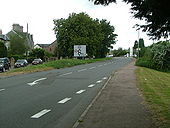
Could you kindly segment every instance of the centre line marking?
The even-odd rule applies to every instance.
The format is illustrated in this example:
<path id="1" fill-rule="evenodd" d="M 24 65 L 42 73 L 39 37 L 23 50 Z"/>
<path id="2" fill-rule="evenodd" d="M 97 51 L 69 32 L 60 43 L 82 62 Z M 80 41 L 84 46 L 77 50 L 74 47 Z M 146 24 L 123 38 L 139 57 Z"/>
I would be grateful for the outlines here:
<path id="1" fill-rule="evenodd" d="M 72 99 L 70 98 L 66 98 L 58 102 L 59 104 L 63 104 Z"/>
<path id="2" fill-rule="evenodd" d="M 95 86 L 95 85 L 96 84 L 92 84 L 87 87 L 91 88 Z"/>
<path id="3" fill-rule="evenodd" d="M 100 80 L 95 83 L 101 83 L 103 81 L 101 80 Z"/>
<path id="4" fill-rule="evenodd" d="M 0 91 L 4 91 L 6 89 L 0 89 Z"/>
<path id="5" fill-rule="evenodd" d="M 70 72 L 63 74 L 59 75 L 59 76 L 63 76 L 68 75 L 73 73 L 71 72 Z"/>
<path id="6" fill-rule="evenodd" d="M 103 77 L 103 80 L 106 80 L 107 78 L 108 77 Z"/>
<path id="7" fill-rule="evenodd" d="M 36 114 L 30 117 L 33 118 L 37 118 L 35 119 L 39 118 L 47 113 L 51 111 L 52 110 L 45 109 Z"/>
<path id="8" fill-rule="evenodd" d="M 97 67 L 92 67 L 88 69 L 93 69 Z"/>
<path id="9" fill-rule="evenodd" d="M 98 65 L 98 67 L 104 66 L 102 65 Z"/>
<path id="10" fill-rule="evenodd" d="M 76 93 L 76 94 L 80 94 L 86 91 L 87 90 L 81 90 L 77 92 Z"/>
<path id="11" fill-rule="evenodd" d="M 77 71 L 80 72 L 87 70 L 88 69 L 82 69 L 80 70 Z"/>

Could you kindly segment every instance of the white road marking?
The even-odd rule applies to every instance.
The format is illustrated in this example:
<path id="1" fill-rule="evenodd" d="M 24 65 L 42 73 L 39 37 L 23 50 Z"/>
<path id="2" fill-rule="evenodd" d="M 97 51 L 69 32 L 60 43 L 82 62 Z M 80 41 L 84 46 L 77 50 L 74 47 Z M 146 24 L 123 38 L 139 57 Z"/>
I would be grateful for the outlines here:
<path id="1" fill-rule="evenodd" d="M 68 75 L 73 73 L 71 72 L 70 72 L 63 74 L 59 75 L 59 76 L 63 76 Z"/>
<path id="2" fill-rule="evenodd" d="M 80 70 L 77 71 L 80 72 L 87 70 L 88 69 L 82 69 Z"/>
<path id="3" fill-rule="evenodd" d="M 103 80 L 106 80 L 107 78 L 108 77 L 103 77 Z"/>
<path id="4" fill-rule="evenodd" d="M 98 67 L 104 66 L 102 65 L 98 65 Z"/>
<path id="5" fill-rule="evenodd" d="M 92 67 L 88 69 L 93 69 L 97 67 Z"/>
<path id="6" fill-rule="evenodd" d="M 77 92 L 76 93 L 76 94 L 80 94 L 86 91 L 87 90 L 81 90 Z"/>
<path id="7" fill-rule="evenodd" d="M 103 65 L 107 65 L 107 63 L 106 63 Z"/>
<path id="8" fill-rule="evenodd" d="M 96 84 L 92 84 L 87 87 L 91 88 L 95 86 L 95 85 Z"/>
<path id="9" fill-rule="evenodd" d="M 100 80 L 95 83 L 101 83 L 103 81 L 101 80 Z"/>
<path id="10" fill-rule="evenodd" d="M 39 118 L 47 113 L 51 111 L 52 110 L 45 109 L 36 114 L 30 117 L 33 118 Z"/>
<path id="11" fill-rule="evenodd" d="M 0 89 L 0 91 L 4 91 L 6 89 Z"/>
<path id="12" fill-rule="evenodd" d="M 41 78 L 37 80 L 36 80 L 31 83 L 26 83 L 31 86 L 32 86 L 36 84 L 38 84 L 38 82 L 44 80 L 48 78 Z"/>
<path id="13" fill-rule="evenodd" d="M 66 98 L 58 102 L 59 104 L 63 104 L 72 99 L 70 98 Z"/>

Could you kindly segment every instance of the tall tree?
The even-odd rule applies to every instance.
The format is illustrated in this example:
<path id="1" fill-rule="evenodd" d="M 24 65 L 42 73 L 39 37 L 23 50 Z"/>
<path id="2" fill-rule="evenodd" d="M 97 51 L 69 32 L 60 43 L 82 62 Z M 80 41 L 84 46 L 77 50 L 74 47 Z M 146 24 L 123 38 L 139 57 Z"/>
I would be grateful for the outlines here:
<path id="1" fill-rule="evenodd" d="M 96 56 L 100 58 L 106 57 L 107 53 L 109 52 L 109 48 L 113 48 L 112 45 L 113 44 L 117 43 L 116 42 L 116 40 L 117 34 L 114 34 L 115 29 L 113 25 L 112 27 L 110 24 L 111 23 L 106 20 L 104 19 L 100 21 L 101 31 L 104 36 L 103 40 L 101 42 L 98 46 L 97 50 L 97 54 Z"/>
<path id="2" fill-rule="evenodd" d="M 73 13 L 67 18 L 69 19 L 62 19 L 54 20 L 54 24 L 55 24 L 54 30 L 56 34 L 57 40 L 57 48 L 59 56 L 66 57 L 72 57 L 73 55 L 73 46 L 76 45 L 86 45 L 87 51 L 88 56 L 91 57 L 95 56 L 96 58 L 105 57 L 108 51 L 108 48 L 111 47 L 111 44 L 115 44 L 115 39 L 117 35 L 115 34 L 114 33 L 114 27 L 110 25 L 110 22 L 103 20 L 99 21 L 98 19 L 95 20 L 91 18 L 86 14 L 85 13 L 81 13 L 77 14 Z"/>
<path id="3" fill-rule="evenodd" d="M 168 0 L 122 0 L 125 2 L 131 4 L 131 9 L 133 14 L 135 18 L 137 18 L 141 20 L 144 19 L 146 22 L 146 24 L 142 25 L 138 25 L 136 26 L 144 29 L 142 30 L 148 32 L 148 35 L 152 37 L 151 38 L 155 39 L 159 39 L 162 37 L 167 38 L 170 34 L 170 13 L 169 9 L 170 1 Z M 116 2 L 116 0 L 89 0 L 94 2 L 94 4 L 97 4 L 108 5 L 109 3 Z"/>
<path id="4" fill-rule="evenodd" d="M 87 53 L 89 57 L 92 57 L 96 55 L 96 50 L 97 46 L 103 39 L 103 35 L 101 32 L 101 27 L 99 23 L 91 18 L 86 14 L 85 13 L 81 13 L 77 14 L 73 13 L 67 18 L 69 19 L 62 19 L 54 20 L 54 24 L 55 24 L 54 30 L 56 34 L 57 40 L 57 48 L 59 52 L 59 56 L 65 57 L 69 57 L 69 58 L 73 57 L 73 49 L 74 45 L 86 45 L 87 49 Z"/>
<path id="5" fill-rule="evenodd" d="M 25 38 L 17 35 L 15 34 L 11 34 L 13 35 L 9 35 L 10 41 L 10 53 L 14 55 L 22 55 L 26 52 L 27 48 L 25 44 Z"/>

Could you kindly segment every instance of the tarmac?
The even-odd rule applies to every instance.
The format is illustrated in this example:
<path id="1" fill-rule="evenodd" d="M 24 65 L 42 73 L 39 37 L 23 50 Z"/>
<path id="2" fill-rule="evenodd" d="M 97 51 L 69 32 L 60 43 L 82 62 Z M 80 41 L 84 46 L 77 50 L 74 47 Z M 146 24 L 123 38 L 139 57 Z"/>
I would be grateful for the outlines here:
<path id="1" fill-rule="evenodd" d="M 98 95 L 89 106 L 86 111 L 82 114 L 80 118 L 75 124 L 72 128 L 155 128 L 152 119 L 150 112 L 147 110 L 145 105 L 143 104 L 144 100 L 140 94 L 140 93 L 137 87 L 137 83 L 136 79 L 135 72 L 136 67 L 134 66 L 135 60 L 129 64 L 121 69 L 113 73 L 113 74 L 108 81 L 104 87 Z"/>

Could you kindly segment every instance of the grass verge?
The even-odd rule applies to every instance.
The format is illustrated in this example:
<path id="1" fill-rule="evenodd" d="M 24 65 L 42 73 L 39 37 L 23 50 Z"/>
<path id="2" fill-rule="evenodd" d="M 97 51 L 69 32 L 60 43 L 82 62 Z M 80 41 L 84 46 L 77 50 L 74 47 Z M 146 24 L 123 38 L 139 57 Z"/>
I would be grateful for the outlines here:
<path id="1" fill-rule="evenodd" d="M 9 71 L 4 73 L 0 73 L 0 76 L 10 76 L 19 74 L 28 73 L 41 71 L 45 71 L 53 69 L 58 69 L 67 67 L 71 67 L 77 65 L 85 64 L 89 63 L 93 63 L 99 61 L 103 61 L 113 59 L 111 58 L 102 58 L 100 59 L 90 59 L 86 60 L 74 59 L 67 59 L 52 61 L 44 63 L 40 65 L 30 65 L 26 67 L 19 68 L 13 69 Z"/>
<path id="2" fill-rule="evenodd" d="M 138 85 L 144 97 L 146 103 L 149 109 L 152 112 L 154 121 L 155 121 L 157 127 L 162 128 L 170 128 L 170 73 L 161 72 L 154 70 L 142 67 L 138 67 L 140 68 L 137 68 L 136 72 L 138 83 L 139 81 Z"/>

